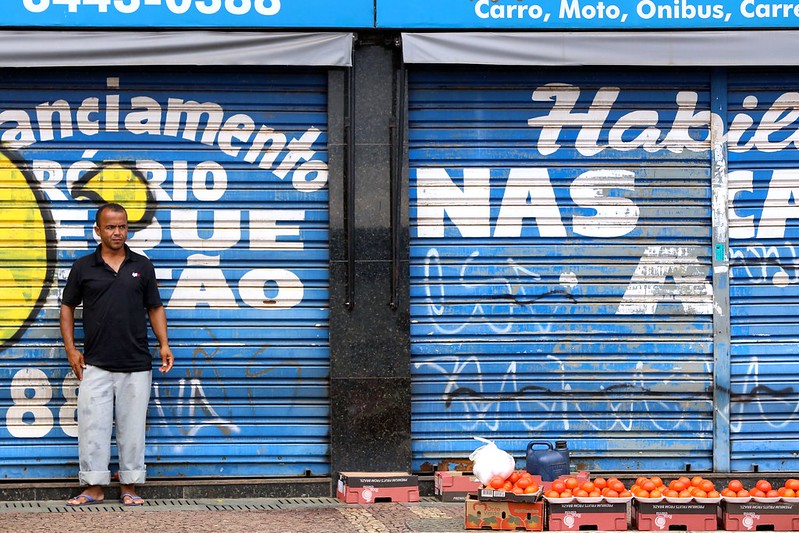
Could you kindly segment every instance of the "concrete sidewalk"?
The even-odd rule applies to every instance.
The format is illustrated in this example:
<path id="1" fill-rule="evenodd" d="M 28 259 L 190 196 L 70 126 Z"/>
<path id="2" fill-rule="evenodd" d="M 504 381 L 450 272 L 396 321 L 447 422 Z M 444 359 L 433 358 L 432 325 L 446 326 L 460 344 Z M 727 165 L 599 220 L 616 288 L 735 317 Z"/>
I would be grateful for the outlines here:
<path id="1" fill-rule="evenodd" d="M 214 499 L 148 500 L 142 507 L 125 507 L 115 501 L 75 508 L 67 506 L 61 501 L 0 502 L 0 532 L 26 532 L 63 533 L 68 532 L 141 533 L 146 531 L 164 533 L 181 532 L 202 533 L 206 532 L 331 533 L 357 532 L 362 533 L 447 533 L 464 531 L 463 503 L 442 503 L 433 498 L 424 497 L 420 503 L 380 503 L 368 505 L 345 504 L 334 498 L 309 498 L 220 500 Z"/>
<path id="2" fill-rule="evenodd" d="M 146 532 L 169 533 L 183 532 L 190 533 L 420 533 L 464 533 L 464 503 L 443 503 L 432 497 L 423 497 L 420 503 L 379 503 L 367 505 L 345 504 L 334 498 L 303 497 L 298 498 L 198 499 L 150 499 L 142 507 L 125 507 L 115 501 L 76 508 L 66 507 L 63 501 L 32 501 L 0 502 L 0 533 L 141 533 Z"/>
<path id="3" fill-rule="evenodd" d="M 81 491 L 77 485 L 56 482 L 31 484 L 7 483 L 0 487 L 0 532 L 77 533 L 142 533 L 146 531 L 161 533 L 183 532 L 200 533 L 210 532 L 327 533 L 464 533 L 464 503 L 444 503 L 431 496 L 423 496 L 418 503 L 345 504 L 336 498 L 313 495 L 330 490 L 330 479 L 291 480 L 283 484 L 270 480 L 240 480 L 236 483 L 212 480 L 175 482 L 168 480 L 159 480 L 147 484 L 147 490 L 141 492 L 148 499 L 142 507 L 125 507 L 117 502 L 118 487 L 109 487 L 106 493 L 109 499 L 100 504 L 74 508 L 65 506 L 66 498 Z M 431 494 L 432 481 L 419 484 L 423 494 Z"/>

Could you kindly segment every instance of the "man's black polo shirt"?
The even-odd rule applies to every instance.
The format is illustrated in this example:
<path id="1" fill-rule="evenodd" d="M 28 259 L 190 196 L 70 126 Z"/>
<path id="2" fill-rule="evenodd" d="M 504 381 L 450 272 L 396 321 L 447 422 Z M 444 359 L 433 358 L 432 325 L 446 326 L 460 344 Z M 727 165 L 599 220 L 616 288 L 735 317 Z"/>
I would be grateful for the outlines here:
<path id="1" fill-rule="evenodd" d="M 132 372 L 152 370 L 152 360 L 147 341 L 147 308 L 162 306 L 153 265 L 149 259 L 132 251 L 125 245 L 126 257 L 117 273 L 103 261 L 99 245 L 94 253 L 82 257 L 75 261 L 69 275 L 61 302 L 71 308 L 83 303 L 84 355 L 85 363 L 114 372 Z"/>

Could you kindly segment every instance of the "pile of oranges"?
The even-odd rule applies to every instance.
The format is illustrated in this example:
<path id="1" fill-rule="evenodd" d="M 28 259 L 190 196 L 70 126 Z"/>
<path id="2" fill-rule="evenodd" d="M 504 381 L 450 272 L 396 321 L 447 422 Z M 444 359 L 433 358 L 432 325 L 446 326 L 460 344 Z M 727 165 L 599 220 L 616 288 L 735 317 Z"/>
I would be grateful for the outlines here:
<path id="1" fill-rule="evenodd" d="M 636 480 L 636 484 L 631 489 L 632 495 L 642 498 L 658 498 L 662 497 L 671 498 L 710 498 L 715 499 L 720 498 L 721 494 L 716 490 L 714 482 L 697 475 L 690 478 L 686 476 L 682 476 L 677 479 L 671 480 L 667 486 L 660 477 L 654 476 L 650 478 L 640 477 Z"/>
<path id="2" fill-rule="evenodd" d="M 753 498 L 799 498 L 799 479 L 787 479 L 783 486 L 775 489 L 769 481 L 761 479 L 756 482 L 754 487 L 747 489 L 740 480 L 733 479 L 719 493 L 712 480 L 697 475 L 692 477 L 683 476 L 665 483 L 660 476 L 647 477 L 639 476 L 629 490 L 617 477 L 587 479 L 574 477 L 562 477 L 553 481 L 543 495 L 548 498 L 579 498 L 583 497 L 626 498 L 633 496 L 640 498 L 698 498 L 718 499 L 722 497 Z M 485 487 L 521 495 L 537 494 L 540 489 L 539 483 L 525 469 L 512 472 L 506 479 L 496 475 Z"/>
<path id="3" fill-rule="evenodd" d="M 785 484 L 778 489 L 774 489 L 769 481 L 761 479 L 756 482 L 755 486 L 750 489 L 746 489 L 740 480 L 734 479 L 729 482 L 727 487 L 721 491 L 721 495 L 725 497 L 734 497 L 745 498 L 749 497 L 762 498 L 775 498 L 779 497 L 790 498 L 794 498 L 799 497 L 799 479 L 795 479 L 791 478 L 786 480 Z"/>
<path id="4" fill-rule="evenodd" d="M 623 483 L 615 477 L 606 478 L 598 477 L 592 480 L 579 480 L 574 477 L 569 477 L 562 479 L 558 479 L 553 481 L 550 488 L 543 494 L 548 498 L 595 497 L 615 498 L 618 497 L 627 497 L 631 496 L 631 492 L 627 490 Z"/>
<path id="5" fill-rule="evenodd" d="M 795 498 L 799 497 L 799 479 L 791 478 L 786 480 L 784 485 L 777 490 L 778 496 L 786 498 Z"/>
<path id="6" fill-rule="evenodd" d="M 513 471 L 506 479 L 500 476 L 494 476 L 485 487 L 497 490 L 502 490 L 506 492 L 511 492 L 517 495 L 528 495 L 537 494 L 540 488 L 538 483 L 534 479 L 531 474 L 524 470 Z"/>

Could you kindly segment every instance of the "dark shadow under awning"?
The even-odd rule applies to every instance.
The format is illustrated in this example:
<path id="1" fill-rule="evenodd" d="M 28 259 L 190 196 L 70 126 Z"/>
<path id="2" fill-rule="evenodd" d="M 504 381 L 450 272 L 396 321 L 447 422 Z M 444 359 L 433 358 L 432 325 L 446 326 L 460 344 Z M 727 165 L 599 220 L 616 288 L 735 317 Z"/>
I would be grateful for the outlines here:
<path id="1" fill-rule="evenodd" d="M 182 31 L 4 31 L 0 32 L 0 67 L 126 66 L 149 65 L 252 65 L 348 67 L 352 65 L 353 34 L 346 32 L 264 32 Z"/>
<path id="2" fill-rule="evenodd" d="M 403 58 L 406 63 L 563 66 L 604 65 L 627 66 L 758 66 L 799 65 L 799 55 L 794 52 L 799 42 L 799 30 L 778 31 L 682 31 L 594 32 L 472 32 L 402 33 Z"/>

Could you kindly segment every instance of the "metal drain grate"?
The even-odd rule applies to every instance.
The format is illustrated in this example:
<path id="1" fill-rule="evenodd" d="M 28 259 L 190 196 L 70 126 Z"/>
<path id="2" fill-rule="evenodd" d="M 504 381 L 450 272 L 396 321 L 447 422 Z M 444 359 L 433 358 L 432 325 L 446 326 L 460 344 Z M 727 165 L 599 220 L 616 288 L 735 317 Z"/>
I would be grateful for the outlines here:
<path id="1" fill-rule="evenodd" d="M 11 512 L 28 512 L 32 511 L 41 510 L 42 504 L 41 502 L 4 502 L 0 504 L 0 511 Z"/>
<path id="2" fill-rule="evenodd" d="M 134 507 L 126 507 L 115 501 L 74 507 L 67 506 L 61 501 L 0 502 L 0 513 L 20 513 L 39 512 L 50 513 L 101 512 L 158 511 L 195 510 L 230 511 L 275 510 L 288 510 L 304 508 L 320 508 L 342 506 L 341 502 L 334 498 L 303 498 L 265 499 L 235 499 L 229 500 L 207 499 L 148 499 L 142 506 Z"/>
<path id="3" fill-rule="evenodd" d="M 103 503 L 101 504 L 94 504 L 75 507 L 71 507 L 64 505 L 55 505 L 44 507 L 41 512 L 60 513 L 72 513 L 77 512 L 88 513 L 111 512 L 123 512 L 124 508 L 119 504 L 107 504 Z"/>
<path id="4" fill-rule="evenodd" d="M 336 498 L 318 497 L 300 497 L 298 498 L 291 498 L 277 499 L 275 503 L 283 509 L 293 509 L 305 507 L 313 507 L 317 508 L 324 507 L 334 507 L 341 506 L 342 502 Z"/>
<path id="5" fill-rule="evenodd" d="M 289 498 L 213 499 L 147 499 L 143 505 L 138 507 L 126 507 L 114 500 L 109 500 L 103 503 L 73 507 L 66 506 L 63 501 L 40 501 L 0 502 L 0 513 L 27 513 L 31 512 L 50 513 L 69 513 L 82 512 L 86 513 L 107 512 L 199 510 L 226 511 L 296 510 L 306 508 L 327 508 L 344 507 L 348 506 L 336 498 L 322 497 L 297 497 Z M 441 504 L 435 497 L 422 497 L 420 502 L 424 507 L 431 504 Z"/>
<path id="6" fill-rule="evenodd" d="M 278 505 L 272 504 L 216 504 L 212 505 L 210 504 L 205 506 L 205 510 L 222 511 L 240 511 L 263 510 L 280 510 L 283 508 Z"/>

